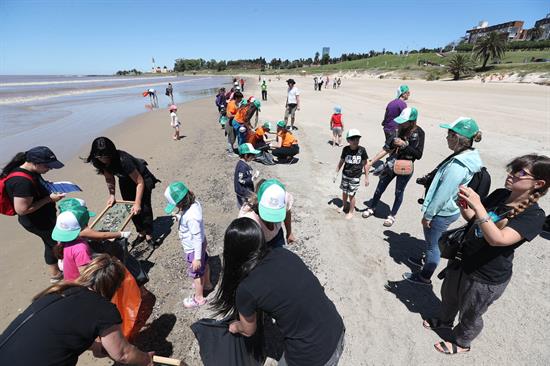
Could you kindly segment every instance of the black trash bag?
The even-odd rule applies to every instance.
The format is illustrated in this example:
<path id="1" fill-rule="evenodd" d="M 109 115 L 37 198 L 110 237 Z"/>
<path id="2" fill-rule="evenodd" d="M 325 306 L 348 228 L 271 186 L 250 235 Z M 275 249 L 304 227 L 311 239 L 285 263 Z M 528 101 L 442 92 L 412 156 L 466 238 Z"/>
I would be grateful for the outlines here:
<path id="1" fill-rule="evenodd" d="M 97 253 L 106 253 L 119 259 L 133 276 L 140 287 L 149 281 L 148 275 L 143 269 L 139 261 L 128 252 L 128 241 L 125 237 L 112 241 L 105 240 L 101 241 L 90 241 L 90 245 L 93 251 Z"/>
<path id="2" fill-rule="evenodd" d="M 223 320 L 207 319 L 201 319 L 190 326 L 199 344 L 201 360 L 205 366 L 257 366 L 262 365 L 266 360 L 262 346 L 263 338 L 260 325 L 259 323 L 257 331 L 252 337 L 246 337 L 239 334 L 233 334 L 229 332 L 228 327 L 233 318 L 227 317 Z"/>

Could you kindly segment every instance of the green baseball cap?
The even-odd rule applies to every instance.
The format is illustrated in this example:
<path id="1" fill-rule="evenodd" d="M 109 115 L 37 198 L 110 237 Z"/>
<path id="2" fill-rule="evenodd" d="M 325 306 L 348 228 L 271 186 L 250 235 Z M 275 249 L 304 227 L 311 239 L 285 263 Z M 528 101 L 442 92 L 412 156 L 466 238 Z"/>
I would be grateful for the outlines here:
<path id="1" fill-rule="evenodd" d="M 170 184 L 165 190 L 164 195 L 168 203 L 164 211 L 168 214 L 172 213 L 177 204 L 186 196 L 189 191 L 185 184 L 179 181 L 177 181 Z"/>
<path id="2" fill-rule="evenodd" d="M 286 122 L 283 120 L 281 120 L 277 122 L 277 127 L 284 128 L 286 128 Z"/>
<path id="3" fill-rule="evenodd" d="M 469 139 L 473 138 L 479 130 L 479 128 L 475 120 L 471 118 L 467 117 L 460 117 L 453 122 L 449 124 L 449 123 L 440 124 L 440 127 L 454 131 L 456 133 Z"/>
<path id="4" fill-rule="evenodd" d="M 262 183 L 258 190 L 257 196 L 258 200 L 259 215 L 261 219 L 267 222 L 279 223 L 284 221 L 286 217 L 286 192 L 285 187 L 278 179 L 270 179 Z"/>
<path id="5" fill-rule="evenodd" d="M 261 103 L 260 101 L 255 99 L 253 102 L 254 106 L 260 111 L 261 111 Z"/>
<path id="6" fill-rule="evenodd" d="M 87 226 L 90 218 L 88 211 L 85 207 L 79 206 L 69 209 L 59 214 L 56 220 L 56 224 L 52 232 L 51 236 L 53 240 L 61 242 L 70 242 L 77 239 L 82 229 Z"/>
<path id="7" fill-rule="evenodd" d="M 261 151 L 255 149 L 252 144 L 248 143 L 244 143 L 244 144 L 239 145 L 239 154 L 243 155 L 246 154 L 252 154 L 256 155 L 261 153 Z"/>
<path id="8" fill-rule="evenodd" d="M 75 207 L 83 207 L 87 209 L 87 207 L 86 203 L 83 199 L 75 198 L 66 198 L 60 201 L 59 200 L 58 206 L 60 213 L 68 210 Z M 89 211 L 88 212 L 90 217 L 96 216 L 96 213 Z"/>
<path id="9" fill-rule="evenodd" d="M 401 85 L 397 90 L 397 98 L 398 98 L 403 94 L 409 91 L 409 87 L 406 85 Z"/>
<path id="10" fill-rule="evenodd" d="M 412 107 L 408 107 L 403 110 L 399 116 L 394 119 L 395 123 L 401 124 L 410 121 L 416 121 L 418 116 L 418 112 L 416 108 Z"/>
<path id="11" fill-rule="evenodd" d="M 263 124 L 263 128 L 265 128 L 271 130 L 273 129 L 272 126 L 271 122 L 266 122 Z"/>

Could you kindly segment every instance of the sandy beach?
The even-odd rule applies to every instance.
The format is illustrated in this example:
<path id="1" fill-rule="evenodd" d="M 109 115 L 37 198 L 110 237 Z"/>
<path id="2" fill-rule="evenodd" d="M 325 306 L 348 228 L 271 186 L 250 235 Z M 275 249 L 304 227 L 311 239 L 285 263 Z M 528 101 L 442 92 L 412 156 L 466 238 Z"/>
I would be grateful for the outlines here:
<path id="1" fill-rule="evenodd" d="M 436 352 L 432 345 L 440 340 L 438 335 L 421 327 L 422 317 L 436 315 L 440 301 L 440 281 L 436 279 L 432 288 L 415 286 L 403 280 L 400 274 L 410 270 L 405 259 L 421 251 L 423 244 L 419 199 L 424 189 L 413 180 L 432 170 L 449 152 L 446 146 L 445 133 L 438 125 L 466 115 L 476 119 L 483 133 L 483 139 L 477 146 L 493 180 L 492 189 L 503 187 L 506 163 L 513 157 L 532 152 L 550 155 L 550 88 L 541 85 L 442 81 L 434 82 L 344 78 L 341 88 L 314 91 L 312 78 L 294 77 L 301 92 L 302 108 L 297 114 L 295 134 L 300 144 L 299 162 L 291 165 L 265 166 L 253 163 L 262 178 L 278 177 L 294 195 L 293 226 L 297 241 L 288 247 L 298 253 L 317 276 L 344 319 L 347 331 L 345 351 L 340 366 L 376 365 L 549 365 L 550 357 L 546 336 L 550 330 L 550 281 L 547 274 L 550 249 L 548 238 L 539 237 L 517 250 L 513 278 L 504 295 L 487 311 L 484 331 L 474 342 L 470 353 L 449 358 Z M 175 225 L 164 213 L 163 189 L 173 180 L 183 180 L 202 202 L 214 280 L 218 279 L 225 227 L 238 215 L 233 187 L 233 174 L 237 158 L 226 157 L 223 130 L 219 127 L 213 97 L 180 104 L 178 112 L 184 138 L 177 142 L 172 140 L 168 111 L 163 109 L 132 118 L 104 133 L 114 141 L 118 147 L 148 161 L 151 170 L 162 181 L 153 192 L 156 235 L 162 237 L 162 244 L 153 251 L 141 244 L 131 252 L 144 262 L 149 271 L 150 281 L 145 287 L 153 294 L 147 301 L 151 314 L 136 342 L 143 350 L 153 350 L 160 355 L 178 358 L 190 366 L 201 365 L 198 346 L 189 326 L 198 319 L 211 316 L 208 308 L 187 311 L 181 302 L 191 291 L 191 281 L 188 277 Z M 408 105 L 419 109 L 418 123 L 426 132 L 424 157 L 416 163 L 414 177 L 407 187 L 403 204 L 393 227 L 386 228 L 381 225 L 393 201 L 393 182 L 382 198 L 385 207 L 374 218 L 362 219 L 358 213 L 350 222 L 337 212 L 335 203 L 340 197 L 339 183 L 332 183 L 332 177 L 342 149 L 330 146 L 329 118 L 335 105 L 342 106 L 345 129 L 357 128 L 364 134 L 361 143 L 372 158 L 381 149 L 384 136 L 380 125 L 386 104 L 391 100 L 399 83 L 407 83 L 412 90 Z M 0 328 L 4 329 L 29 303 L 32 296 L 48 285 L 42 254 L 42 244 L 17 224 L 16 218 L 0 216 L 0 232 L 3 238 L 0 250 L 0 296 L 3 300 L 3 310 L 0 314 Z M 48 180 L 71 180 L 80 185 L 90 209 L 97 212 L 104 208 L 109 194 L 103 179 L 77 157 L 88 154 L 87 146 L 60 170 L 46 174 Z M 269 84 L 269 100 L 262 103 L 260 119 L 275 122 L 283 118 L 286 93 L 285 76 L 278 81 L 274 76 Z M 361 186 L 357 195 L 357 208 L 361 211 L 374 192 L 378 179 L 372 175 L 370 187 Z M 260 96 L 257 75 L 248 79 L 245 94 Z M 108 365 L 108 359 L 95 360 L 88 351 L 80 360 L 80 365 Z M 550 211 L 550 195 L 539 202 L 546 211 Z"/>

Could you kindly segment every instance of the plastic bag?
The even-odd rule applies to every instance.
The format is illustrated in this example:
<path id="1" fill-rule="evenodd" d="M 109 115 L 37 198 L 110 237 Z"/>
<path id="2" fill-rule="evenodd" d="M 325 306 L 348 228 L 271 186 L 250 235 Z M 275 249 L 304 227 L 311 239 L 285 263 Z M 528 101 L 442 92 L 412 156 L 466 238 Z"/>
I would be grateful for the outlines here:
<path id="1" fill-rule="evenodd" d="M 141 291 L 131 273 L 125 268 L 125 276 L 121 285 L 117 290 L 111 301 L 118 309 L 122 319 L 122 332 L 125 338 L 129 339 L 131 337 L 138 315 L 141 303 Z"/>

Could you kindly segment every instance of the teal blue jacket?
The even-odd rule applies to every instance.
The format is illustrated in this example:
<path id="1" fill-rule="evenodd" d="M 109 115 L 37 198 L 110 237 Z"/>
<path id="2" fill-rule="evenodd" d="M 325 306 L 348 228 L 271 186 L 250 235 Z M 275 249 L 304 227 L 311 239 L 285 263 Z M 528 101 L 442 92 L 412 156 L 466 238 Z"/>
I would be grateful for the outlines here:
<path id="1" fill-rule="evenodd" d="M 477 150 L 472 150 L 467 150 L 455 156 L 439 168 L 427 192 L 422 208 L 423 215 L 425 219 L 431 221 L 434 216 L 453 216 L 461 211 L 456 203 L 458 190 L 459 185 L 467 185 L 471 180 L 474 174 L 480 171 L 483 163 Z"/>

